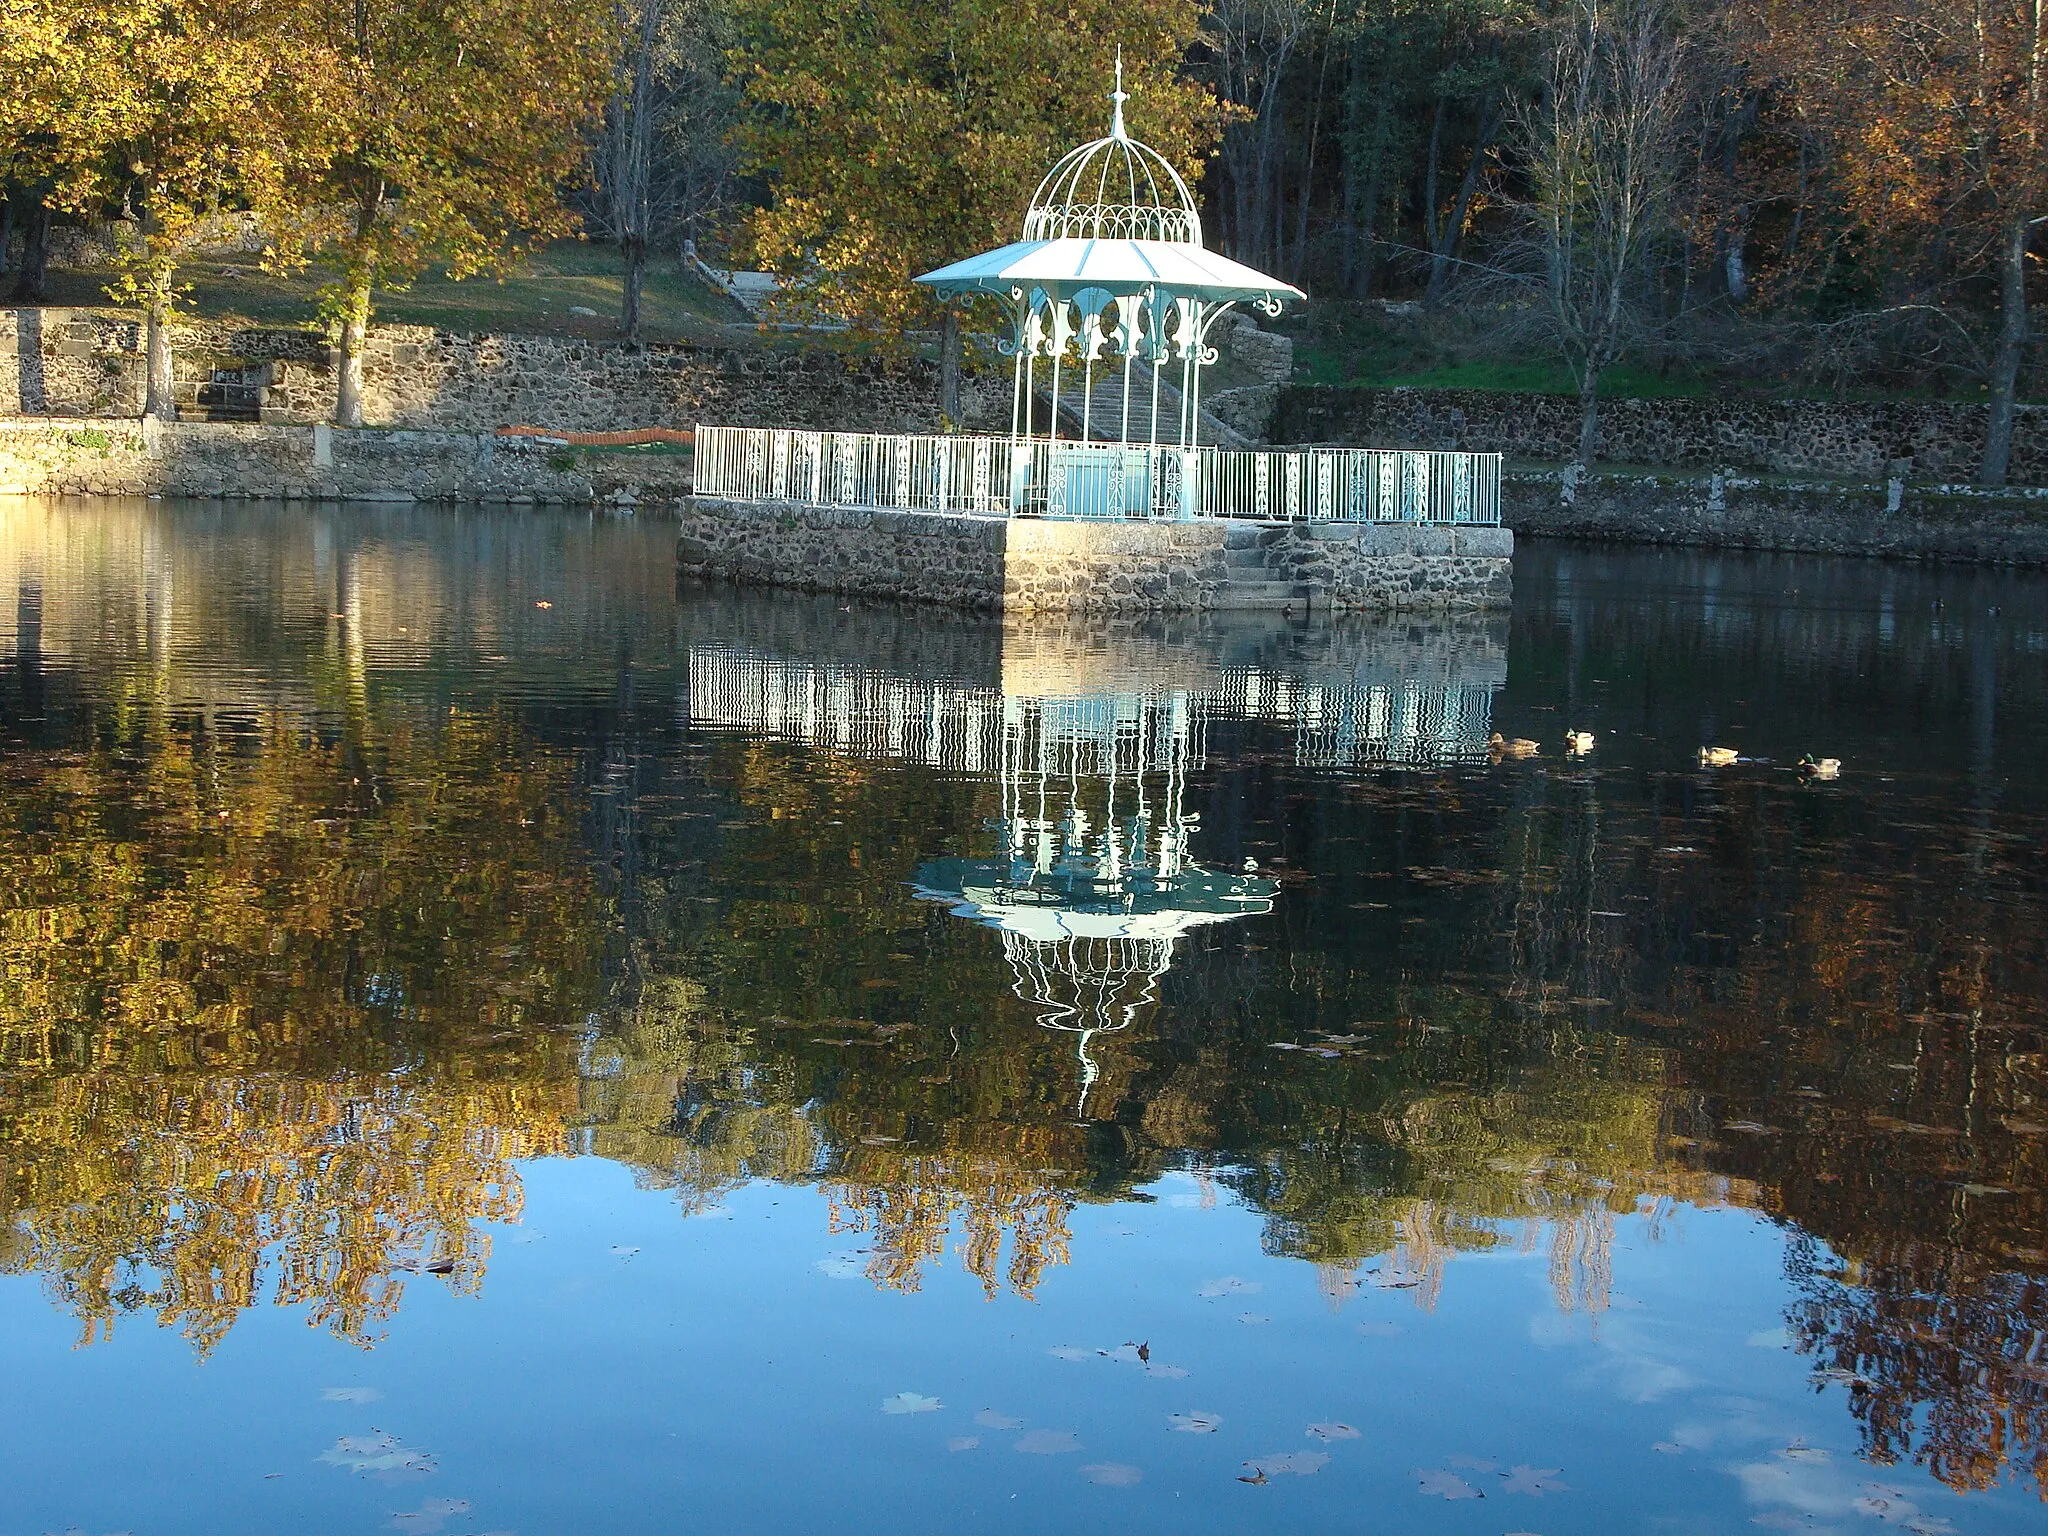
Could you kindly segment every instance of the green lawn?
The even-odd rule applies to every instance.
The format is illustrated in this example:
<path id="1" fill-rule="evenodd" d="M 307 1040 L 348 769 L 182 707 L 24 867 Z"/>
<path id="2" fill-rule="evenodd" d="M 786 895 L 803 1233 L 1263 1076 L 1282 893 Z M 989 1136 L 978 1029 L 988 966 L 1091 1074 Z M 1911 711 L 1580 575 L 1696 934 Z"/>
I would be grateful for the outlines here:
<path id="1" fill-rule="evenodd" d="M 376 318 L 382 322 L 420 324 L 461 332 L 510 332 L 598 338 L 617 337 L 624 276 L 615 248 L 579 241 L 561 241 L 536 252 L 505 278 L 479 277 L 457 282 L 437 273 L 424 276 L 406 290 L 376 294 Z M 192 307 L 203 316 L 275 325 L 315 324 L 316 291 L 324 277 L 317 269 L 282 277 L 262 272 L 248 258 L 195 261 L 185 275 L 194 287 Z M 734 302 L 665 256 L 650 261 L 644 293 L 645 339 L 652 341 L 731 341 L 751 338 L 750 317 Z M 105 307 L 107 273 L 53 269 L 50 275 L 50 304 L 71 307 Z M 595 311 L 594 316 L 571 313 L 572 306 Z"/>

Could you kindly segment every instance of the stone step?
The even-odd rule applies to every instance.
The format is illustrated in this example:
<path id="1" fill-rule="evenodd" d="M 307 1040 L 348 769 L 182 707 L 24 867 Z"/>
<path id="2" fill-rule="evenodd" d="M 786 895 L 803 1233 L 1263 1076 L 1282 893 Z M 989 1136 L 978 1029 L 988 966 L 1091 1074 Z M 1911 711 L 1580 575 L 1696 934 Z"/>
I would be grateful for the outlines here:
<path id="1" fill-rule="evenodd" d="M 1272 608 L 1305 607 L 1311 602 L 1311 588 L 1305 584 L 1273 579 L 1239 579 L 1232 574 L 1218 594 L 1218 606 Z"/>

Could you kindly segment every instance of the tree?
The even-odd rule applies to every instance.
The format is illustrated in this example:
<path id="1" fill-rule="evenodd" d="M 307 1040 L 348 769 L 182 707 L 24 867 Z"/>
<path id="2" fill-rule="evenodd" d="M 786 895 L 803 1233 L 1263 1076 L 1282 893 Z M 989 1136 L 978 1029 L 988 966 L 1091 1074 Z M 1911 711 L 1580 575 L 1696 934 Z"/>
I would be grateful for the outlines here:
<path id="1" fill-rule="evenodd" d="M 1188 171 L 1213 140 L 1216 113 L 1210 97 L 1176 71 L 1197 30 L 1194 0 L 941 0 L 736 0 L 744 84 L 756 109 L 741 138 L 748 161 L 768 179 L 773 201 L 750 220 L 746 233 L 757 259 L 787 280 L 782 312 L 796 318 L 846 321 L 862 338 L 900 344 L 907 331 L 937 322 L 941 332 L 942 412 L 956 422 L 962 346 L 959 309 L 939 304 L 909 281 L 917 274 L 1016 237 L 1031 190 L 1064 150 L 1105 130 L 1116 47 L 1123 45 L 1132 131 Z"/>
<path id="2" fill-rule="evenodd" d="M 723 77 L 726 14 L 706 0 L 614 0 L 614 26 L 622 41 L 596 155 L 588 222 L 617 242 L 626 265 L 620 328 L 629 343 L 641 340 L 644 278 L 650 244 L 673 230 L 697 230 L 722 204 L 733 165 L 729 137 L 737 116 L 737 95 Z"/>
<path id="3" fill-rule="evenodd" d="M 43 201 L 86 216 L 112 204 L 133 215 L 138 240 L 122 250 L 109 296 L 145 310 L 148 415 L 172 414 L 172 361 L 167 327 L 182 293 L 178 277 L 190 240 L 210 215 L 234 207 L 268 210 L 279 206 L 308 146 L 309 115 L 293 109 L 295 71 L 302 46 L 280 22 L 281 4 L 232 4 L 225 0 L 143 0 L 115 11 L 73 0 L 45 0 L 23 7 L 20 63 L 6 72 L 20 94 L 10 111 L 32 114 L 25 136 L 18 118 L 14 140 L 51 189 Z"/>
<path id="4" fill-rule="evenodd" d="M 339 271 L 322 298 L 341 341 L 336 421 L 350 427 L 363 422 L 362 351 L 377 289 L 401 286 L 437 262 L 459 278 L 499 268 L 527 243 L 567 232 L 572 225 L 559 193 L 584 167 L 587 128 L 601 113 L 613 43 L 606 0 L 299 0 L 299 30 L 321 46 L 316 95 L 334 147 L 320 174 L 304 184 L 305 207 L 332 207 L 340 222 L 322 244 Z"/>
<path id="5" fill-rule="evenodd" d="M 1826 126 L 1847 204 L 1881 244 L 1897 247 L 1919 238 L 1939 248 L 1943 266 L 1995 287 L 1999 321 L 1985 373 L 1991 408 L 1978 476 L 1987 486 L 2004 484 L 2008 472 L 2018 379 L 2029 337 L 2026 291 L 2032 237 L 2048 219 L 2048 4 L 2041 0 L 1898 0 L 1876 7 L 1845 0 L 1751 0 L 1767 61 L 1779 71 L 1789 91 Z"/>
<path id="6" fill-rule="evenodd" d="M 1577 462 L 1590 463 L 1597 443 L 1599 378 L 1624 354 L 1638 321 L 1638 295 L 1646 254 L 1670 225 L 1676 185 L 1673 133 L 1683 101 L 1681 83 L 1685 47 L 1660 0 L 1576 0 L 1555 25 L 1539 101 L 1521 111 L 1518 127 L 1530 190 L 1525 210 L 1542 268 L 1543 311 L 1553 338 L 1573 372 L 1582 408 Z"/>

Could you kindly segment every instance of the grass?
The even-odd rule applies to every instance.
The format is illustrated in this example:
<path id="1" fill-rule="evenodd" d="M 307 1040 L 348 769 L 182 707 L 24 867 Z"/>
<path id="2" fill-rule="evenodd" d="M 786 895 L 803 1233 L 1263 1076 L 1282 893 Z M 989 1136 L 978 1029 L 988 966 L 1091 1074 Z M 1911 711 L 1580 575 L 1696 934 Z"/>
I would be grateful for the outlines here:
<path id="1" fill-rule="evenodd" d="M 1282 325 L 1295 339 L 1295 379 L 1302 383 L 1377 388 L 1462 389 L 1524 394 L 1577 395 L 1577 383 L 1561 357 L 1523 349 L 1513 353 L 1466 315 L 1395 315 L 1361 304 L 1314 304 Z M 1763 399 L 1840 398 L 1785 377 L 1769 377 L 1676 364 L 1661 368 L 1625 362 L 1604 372 L 1598 393 L 1604 398 L 1661 398 L 1736 395 Z M 1983 389 L 1931 381 L 1916 387 L 1866 385 L 1847 392 L 1854 399 L 1981 401 Z M 2038 387 L 2021 398 L 2036 399 Z"/>
<path id="2" fill-rule="evenodd" d="M 376 294 L 376 318 L 379 322 L 426 325 L 457 332 L 506 332 L 615 340 L 623 297 L 623 271 L 615 248 L 581 241 L 560 241 L 533 253 L 504 277 L 477 277 L 458 282 L 436 272 L 422 277 L 406 290 Z M 275 326 L 317 325 L 317 289 L 325 279 L 318 269 L 280 276 L 263 272 L 248 258 L 212 258 L 191 263 L 184 277 L 193 284 L 192 309 L 203 317 Z M 651 342 L 731 342 L 753 338 L 751 319 L 738 304 L 668 258 L 649 262 L 643 294 L 644 337 Z M 75 269 L 52 269 L 49 304 L 67 307 L 102 307 L 108 304 L 104 289 L 109 273 Z M 572 307 L 594 311 L 586 315 L 572 314 Z"/>

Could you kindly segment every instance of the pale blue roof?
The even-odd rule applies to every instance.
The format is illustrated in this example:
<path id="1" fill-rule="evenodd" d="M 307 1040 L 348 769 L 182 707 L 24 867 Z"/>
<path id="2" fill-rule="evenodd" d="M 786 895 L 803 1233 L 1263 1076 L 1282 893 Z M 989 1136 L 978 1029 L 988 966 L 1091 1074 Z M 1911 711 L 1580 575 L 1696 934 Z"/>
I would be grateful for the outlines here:
<path id="1" fill-rule="evenodd" d="M 1113 294 L 1136 294 L 1150 288 L 1211 303 L 1265 300 L 1280 302 L 1305 298 L 1302 290 L 1193 243 L 1133 239 L 1065 238 L 1040 241 L 1021 241 L 947 265 L 913 279 L 944 297 L 976 292 L 1008 296 L 1012 289 L 1041 290 L 1050 298 L 1067 298 L 1087 288 L 1101 288 Z"/>

